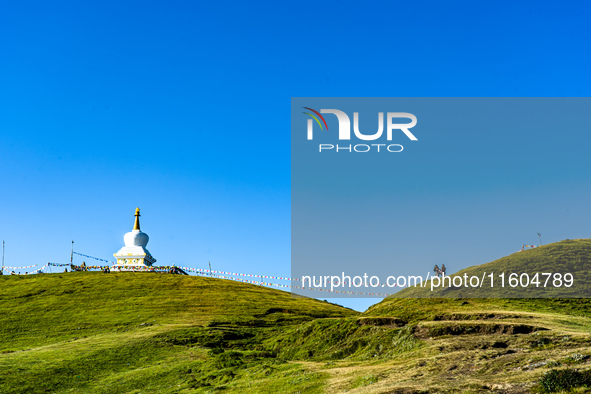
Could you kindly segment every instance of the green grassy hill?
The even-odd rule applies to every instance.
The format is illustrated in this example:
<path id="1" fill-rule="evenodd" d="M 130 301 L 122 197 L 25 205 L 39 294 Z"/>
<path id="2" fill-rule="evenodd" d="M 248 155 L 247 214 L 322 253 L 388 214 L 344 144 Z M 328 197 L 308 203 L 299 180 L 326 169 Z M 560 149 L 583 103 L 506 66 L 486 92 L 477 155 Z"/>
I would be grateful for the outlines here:
<path id="1" fill-rule="evenodd" d="M 393 296 L 398 298 L 419 297 L 431 297 L 468 298 L 472 297 L 535 298 L 551 297 L 572 298 L 591 297 L 591 239 L 579 239 L 577 240 L 567 240 L 515 253 L 489 263 L 469 267 L 449 276 L 451 277 L 468 275 L 468 277 L 475 276 L 479 278 L 486 277 L 486 282 L 484 287 L 435 288 L 431 291 L 430 281 L 426 283 L 424 287 L 415 286 L 404 289 Z M 525 291 L 521 284 L 513 288 L 509 285 L 509 273 L 521 274 L 526 272 L 532 279 L 536 273 L 549 273 L 572 274 L 574 281 L 571 287 L 552 288 L 552 277 L 548 282 L 544 288 L 545 277 L 541 275 L 537 276 L 540 282 L 537 286 L 531 282 Z M 490 281 L 488 275 L 494 272 L 494 287 L 490 289 Z M 500 286 L 501 280 L 498 275 L 505 272 L 504 288 Z"/>
<path id="2" fill-rule="evenodd" d="M 492 299 L 462 298 L 404 298 L 404 293 L 417 292 L 411 288 L 381 302 L 361 314 L 327 302 L 293 297 L 287 292 L 213 278 L 146 273 L 77 273 L 0 277 L 0 393 L 201 393 L 220 392 L 289 393 L 525 393 L 555 387 L 572 379 L 591 385 L 591 340 L 591 299 Z M 503 258 L 488 264 L 512 268 L 558 266 L 584 273 L 591 255 L 589 240 L 566 241 Z M 583 386 L 571 392 L 587 392 Z M 479 270 L 485 264 L 467 270 Z"/>
<path id="3" fill-rule="evenodd" d="M 505 296 L 506 292 L 492 292 L 484 293 L 480 290 L 452 289 L 431 291 L 429 287 L 409 287 L 367 309 L 360 318 L 394 318 L 400 326 L 412 327 L 414 337 L 422 341 L 423 346 L 410 363 L 393 363 L 398 373 L 385 375 L 381 386 L 412 392 L 491 392 L 523 393 L 541 390 L 537 383 L 543 375 L 552 369 L 576 368 L 589 372 L 591 357 L 591 299 L 587 298 L 466 298 L 486 295 Z M 454 275 L 480 275 L 484 272 L 572 272 L 582 283 L 589 283 L 591 272 L 591 239 L 564 241 L 513 254 L 486 264 L 470 267 Z M 588 388 L 573 389 L 573 392 L 590 392 L 591 380 Z"/>
<path id="4" fill-rule="evenodd" d="M 245 370 L 249 379 L 260 375 L 262 388 L 276 384 L 311 389 L 318 388 L 322 378 L 298 365 L 278 361 L 271 344 L 262 346 L 262 339 L 275 338 L 290 327 L 325 318 L 339 318 L 355 316 L 356 312 L 330 303 L 304 298 L 296 298 L 285 292 L 231 281 L 200 277 L 144 273 L 74 273 L 0 277 L 0 393 L 64 392 L 177 392 L 218 386 L 232 380 L 238 392 L 247 381 L 247 377 L 234 376 L 239 369 Z M 292 384 L 284 383 L 284 379 L 297 380 L 298 375 L 301 380 Z M 216 375 L 225 365 L 228 369 L 220 376 Z M 234 349 L 236 353 L 228 356 L 226 351 Z M 256 379 L 247 384 L 257 385 Z M 257 370 L 249 370 L 249 363 Z"/>

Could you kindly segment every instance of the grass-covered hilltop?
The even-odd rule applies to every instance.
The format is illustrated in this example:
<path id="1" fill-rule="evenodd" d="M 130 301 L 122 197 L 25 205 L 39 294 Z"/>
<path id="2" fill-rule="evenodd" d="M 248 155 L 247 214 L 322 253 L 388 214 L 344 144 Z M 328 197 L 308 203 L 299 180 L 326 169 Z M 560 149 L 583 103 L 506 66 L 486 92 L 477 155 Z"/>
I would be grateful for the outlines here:
<path id="1" fill-rule="evenodd" d="M 410 287 L 396 293 L 395 297 L 468 298 L 474 297 L 515 298 L 565 298 L 582 297 L 591 298 L 591 239 L 580 239 L 578 240 L 567 240 L 542 246 L 532 249 L 521 251 L 488 263 L 469 267 L 451 275 L 448 279 L 452 279 L 456 276 L 481 278 L 485 279 L 482 287 L 468 286 L 449 287 L 449 281 L 445 281 L 446 287 L 436 287 L 431 291 L 431 285 Z M 554 274 L 559 274 L 560 278 L 553 287 Z M 565 281 L 566 274 L 572 274 L 572 282 Z M 494 286 L 490 287 L 490 274 L 493 274 Z M 500 273 L 505 273 L 503 282 L 499 276 Z M 510 274 L 514 274 L 513 282 L 510 282 Z M 528 276 L 521 277 L 522 273 Z"/>
<path id="2" fill-rule="evenodd" d="M 591 385 L 588 371 L 591 366 L 591 301 L 587 299 L 538 299 L 404 298 L 405 293 L 417 291 L 411 287 L 359 313 L 324 301 L 292 297 L 289 293 L 248 284 L 212 278 L 148 273 L 75 273 L 20 276 L 0 276 L 0 393 L 297 393 L 519 393 L 559 391 L 570 386 L 571 392 L 587 392 L 585 384 Z M 511 269 L 551 265 L 565 265 L 582 275 L 589 272 L 591 242 L 587 239 L 557 243 L 503 258 L 488 264 L 506 264 Z"/>

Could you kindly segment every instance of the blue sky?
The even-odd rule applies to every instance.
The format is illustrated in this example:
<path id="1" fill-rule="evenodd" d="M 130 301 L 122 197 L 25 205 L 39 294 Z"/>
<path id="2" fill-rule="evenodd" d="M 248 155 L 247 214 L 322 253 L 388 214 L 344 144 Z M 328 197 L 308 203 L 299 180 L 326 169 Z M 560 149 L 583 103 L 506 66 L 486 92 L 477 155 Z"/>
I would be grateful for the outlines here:
<path id="1" fill-rule="evenodd" d="M 290 275 L 290 98 L 321 96 L 589 96 L 591 85 L 589 75 L 591 6 L 587 1 L 554 3 L 530 2 L 344 2 L 289 3 L 267 2 L 28 2 L 3 3 L 0 14 L 0 164 L 2 169 L 0 201 L 0 236 L 7 241 L 6 265 L 23 265 L 67 261 L 72 238 L 79 252 L 109 259 L 122 245 L 122 234 L 131 229 L 135 206 L 142 207 L 142 228 L 152 237 L 148 248 L 160 263 L 205 267 L 209 259 L 214 268 L 239 272 Z M 587 192 L 589 184 L 582 180 L 589 170 L 573 162 L 565 187 Z M 361 310 L 371 302 L 342 301 Z M 569 157 L 568 147 L 556 153 Z"/>

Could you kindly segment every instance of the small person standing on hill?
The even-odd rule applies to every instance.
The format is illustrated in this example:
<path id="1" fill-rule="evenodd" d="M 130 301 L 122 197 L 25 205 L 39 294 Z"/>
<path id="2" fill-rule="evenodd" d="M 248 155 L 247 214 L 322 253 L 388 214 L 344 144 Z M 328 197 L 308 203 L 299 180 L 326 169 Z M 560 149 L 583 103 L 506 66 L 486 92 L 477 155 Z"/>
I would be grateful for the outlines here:
<path id="1" fill-rule="evenodd" d="M 437 277 L 440 277 L 442 272 L 439 268 L 437 264 L 436 264 L 433 271 L 436 273 Z"/>
<path id="2" fill-rule="evenodd" d="M 445 276 L 446 274 L 446 269 L 445 264 L 442 264 L 441 271 L 442 275 Z"/>

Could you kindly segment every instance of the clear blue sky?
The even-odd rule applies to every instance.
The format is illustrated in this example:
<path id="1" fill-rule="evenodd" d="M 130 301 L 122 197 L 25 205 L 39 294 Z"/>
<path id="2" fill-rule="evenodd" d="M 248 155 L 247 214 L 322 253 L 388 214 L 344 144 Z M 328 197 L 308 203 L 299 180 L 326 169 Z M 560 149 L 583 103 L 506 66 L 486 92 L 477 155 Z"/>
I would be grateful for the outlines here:
<path id="1" fill-rule="evenodd" d="M 290 275 L 290 97 L 324 96 L 590 96 L 590 33 L 591 5 L 588 1 L 542 2 L 478 2 L 392 1 L 289 3 L 285 2 L 130 2 L 21 2 L 4 3 L 0 10 L 0 237 L 7 241 L 6 265 L 25 265 L 68 261 L 71 239 L 80 252 L 109 259 L 122 245 L 122 234 L 131 229 L 135 206 L 142 208 L 142 229 L 152 237 L 148 247 L 159 263 L 205 267 L 209 259 L 214 268 L 239 272 Z M 587 192 L 589 168 L 573 164 L 564 188 Z M 372 301 L 342 301 L 361 310 Z M 548 242 L 568 237 L 563 234 L 549 235 Z M 426 207 L 437 189 L 424 194 Z M 568 148 L 555 153 L 569 158 Z M 560 214 L 551 218 L 559 224 Z"/>

